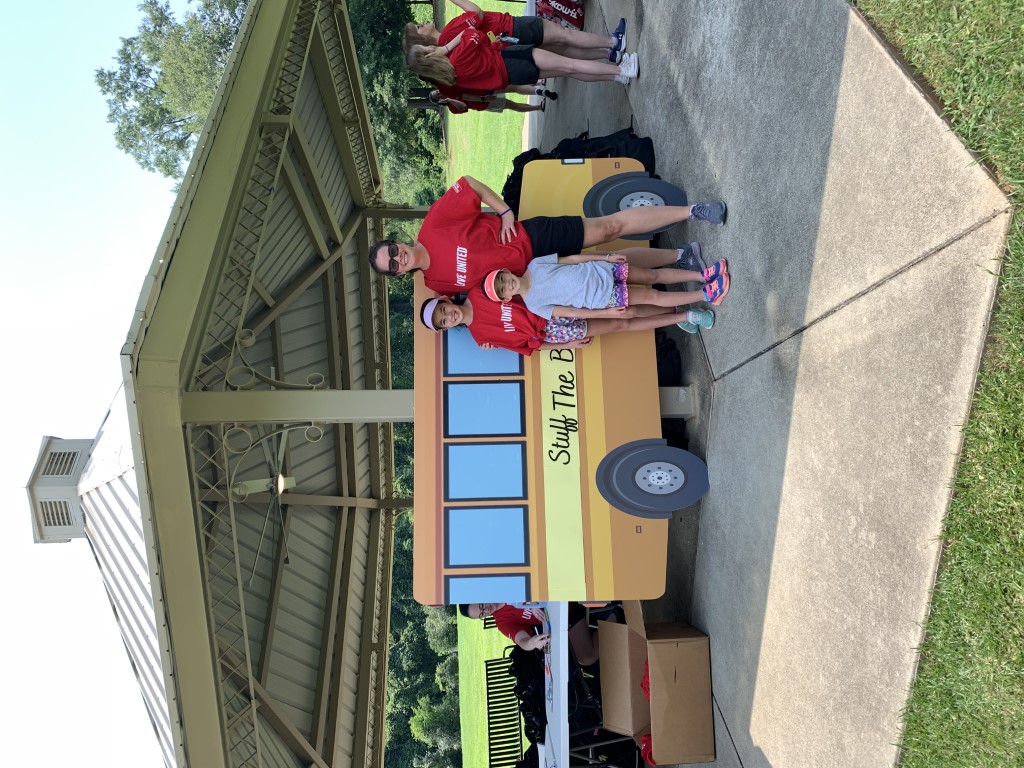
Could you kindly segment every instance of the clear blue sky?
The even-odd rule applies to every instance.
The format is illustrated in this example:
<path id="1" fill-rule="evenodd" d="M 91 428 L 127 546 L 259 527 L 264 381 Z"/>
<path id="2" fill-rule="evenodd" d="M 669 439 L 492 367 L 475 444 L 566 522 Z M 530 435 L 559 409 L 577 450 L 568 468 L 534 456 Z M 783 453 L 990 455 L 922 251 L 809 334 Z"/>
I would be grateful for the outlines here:
<path id="1" fill-rule="evenodd" d="M 9 427 L 3 446 L 5 508 L 0 520 L 0 595 L 3 623 L 0 639 L 0 676 L 5 690 L 0 765 L 155 767 L 163 764 L 88 545 L 82 540 L 60 545 L 33 545 L 25 486 L 43 434 L 74 438 L 93 438 L 120 381 L 119 355 L 146 268 L 153 256 L 173 201 L 170 181 L 142 172 L 115 147 L 104 101 L 92 80 L 95 69 L 110 66 L 121 37 L 133 34 L 139 17 L 134 0 L 58 0 L 44 4 L 3 1 L 4 43 L 0 50 L 5 106 L 0 132 L 5 153 L 4 183 L 0 188 L 0 283 L 4 290 L 0 319 L 7 338 L 1 386 Z"/>

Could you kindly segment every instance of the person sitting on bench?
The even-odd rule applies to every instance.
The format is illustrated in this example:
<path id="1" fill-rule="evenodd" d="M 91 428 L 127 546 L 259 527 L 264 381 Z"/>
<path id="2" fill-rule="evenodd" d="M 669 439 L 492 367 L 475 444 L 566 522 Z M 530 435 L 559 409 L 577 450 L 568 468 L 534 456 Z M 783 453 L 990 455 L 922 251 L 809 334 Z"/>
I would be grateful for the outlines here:
<path id="1" fill-rule="evenodd" d="M 483 619 L 492 615 L 497 629 L 525 650 L 540 650 L 547 644 L 550 638 L 549 634 L 540 632 L 544 618 L 543 608 L 537 605 L 519 605 L 503 603 L 470 603 L 458 605 L 462 615 L 472 619 Z M 586 608 L 578 603 L 569 603 L 568 635 L 573 652 L 580 666 L 590 666 L 598 661 L 599 642 L 596 632 L 592 632 L 588 625 Z"/>

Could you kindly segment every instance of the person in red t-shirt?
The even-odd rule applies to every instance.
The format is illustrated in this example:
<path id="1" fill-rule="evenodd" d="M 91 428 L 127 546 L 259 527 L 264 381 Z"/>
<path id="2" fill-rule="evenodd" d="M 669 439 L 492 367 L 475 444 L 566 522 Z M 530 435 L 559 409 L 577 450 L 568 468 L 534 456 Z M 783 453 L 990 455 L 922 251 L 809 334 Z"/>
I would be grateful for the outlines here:
<path id="1" fill-rule="evenodd" d="M 439 32 L 432 22 L 410 23 L 404 27 L 403 46 L 406 53 L 413 45 L 432 46 L 446 46 L 460 33 L 468 29 L 477 29 L 496 38 L 515 39 L 518 44 L 534 46 L 552 51 L 568 58 L 602 60 L 618 64 L 625 49 L 626 35 L 626 23 L 622 18 L 612 35 L 601 35 L 563 27 L 553 22 L 533 16 L 513 17 L 506 13 L 485 12 L 469 0 L 453 0 L 465 13 L 451 20 Z"/>
<path id="2" fill-rule="evenodd" d="M 595 336 L 607 333 L 646 330 L 670 326 L 691 318 L 688 313 L 651 305 L 620 308 L 621 316 L 615 319 L 603 318 L 553 317 L 549 319 L 531 313 L 517 296 L 508 302 L 491 301 L 480 286 L 473 286 L 460 304 L 445 296 L 425 300 L 420 309 L 420 321 L 430 330 L 442 332 L 459 325 L 466 325 L 478 346 L 487 349 L 500 347 L 529 357 L 535 350 L 579 349 L 589 347 Z"/>
<path id="3" fill-rule="evenodd" d="M 493 615 L 496 628 L 525 650 L 540 650 L 547 644 L 550 638 L 548 634 L 539 631 L 543 624 L 544 615 L 542 607 L 501 603 L 471 603 L 458 605 L 462 615 L 472 619 L 482 619 Z M 590 631 L 586 618 L 586 610 L 579 603 L 569 603 L 568 636 L 578 663 L 582 666 L 590 666 L 599 660 L 599 647 L 597 634 Z M 614 615 L 609 615 L 608 620 L 615 621 Z"/>
<path id="4" fill-rule="evenodd" d="M 493 43 L 487 35 L 477 30 L 465 30 L 444 45 L 432 46 L 412 45 L 406 55 L 406 66 L 414 73 L 425 79 L 438 84 L 454 85 L 466 91 L 504 90 L 509 84 L 520 85 L 533 83 L 541 78 L 565 76 L 585 82 L 614 81 L 627 85 L 639 74 L 637 53 L 624 53 L 620 64 L 590 60 L 572 59 L 534 46 Z"/>
<path id="5" fill-rule="evenodd" d="M 725 202 L 699 202 L 691 206 L 639 206 L 592 219 L 577 216 L 537 217 L 519 221 L 500 197 L 487 186 L 469 176 L 463 176 L 429 209 L 415 243 L 403 243 L 387 240 L 374 244 L 368 253 L 370 264 L 377 273 L 395 276 L 422 270 L 425 285 L 435 293 L 451 295 L 464 292 L 481 281 L 493 269 L 506 268 L 518 275 L 523 274 L 527 263 L 536 255 L 557 254 L 561 256 L 579 254 L 586 248 L 613 241 L 625 235 L 658 231 L 674 223 L 689 219 L 724 224 L 727 212 Z M 687 250 L 632 248 L 620 251 L 632 266 L 656 268 L 682 263 Z M 481 204 L 489 206 L 501 215 L 481 212 Z"/>
<path id="6" fill-rule="evenodd" d="M 545 102 L 536 105 L 507 99 L 504 93 L 497 93 L 484 95 L 462 94 L 460 98 L 442 95 L 438 89 L 433 89 L 428 95 L 428 99 L 435 104 L 446 107 L 453 114 L 465 114 L 469 111 L 486 111 L 500 113 L 507 109 L 514 112 L 527 113 L 537 111 L 545 111 Z"/>

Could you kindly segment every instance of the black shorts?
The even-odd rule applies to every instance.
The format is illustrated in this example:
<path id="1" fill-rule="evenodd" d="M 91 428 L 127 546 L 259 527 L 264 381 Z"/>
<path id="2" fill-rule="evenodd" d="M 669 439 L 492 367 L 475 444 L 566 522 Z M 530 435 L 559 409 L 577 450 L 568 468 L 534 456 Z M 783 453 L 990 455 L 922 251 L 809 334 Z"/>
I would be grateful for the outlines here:
<path id="1" fill-rule="evenodd" d="M 543 20 L 535 16 L 527 17 L 513 17 L 511 36 L 518 38 L 518 45 L 539 46 L 543 43 L 544 33 Z"/>
<path id="2" fill-rule="evenodd" d="M 584 230 L 582 216 L 560 216 L 558 217 L 534 217 L 520 221 L 531 241 L 533 257 L 555 254 L 562 256 L 580 254 L 584 246 Z"/>
<path id="3" fill-rule="evenodd" d="M 501 56 L 507 69 L 509 85 L 527 85 L 536 83 L 539 78 L 539 71 L 533 60 L 533 46 L 525 45 L 513 45 L 501 50 Z"/>

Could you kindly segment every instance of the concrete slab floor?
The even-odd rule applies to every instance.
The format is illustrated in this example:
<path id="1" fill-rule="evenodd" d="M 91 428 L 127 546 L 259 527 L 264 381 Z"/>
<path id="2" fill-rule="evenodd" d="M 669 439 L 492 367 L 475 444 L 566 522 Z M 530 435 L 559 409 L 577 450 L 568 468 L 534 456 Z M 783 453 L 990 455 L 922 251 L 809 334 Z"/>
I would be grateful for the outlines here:
<path id="1" fill-rule="evenodd" d="M 917 646 L 937 561 L 939 536 L 984 339 L 1009 218 L 1009 203 L 863 21 L 841 0 L 794 0 L 780 5 L 748 0 L 708 6 L 691 0 L 597 0 L 587 5 L 587 30 L 605 32 L 623 15 L 629 22 L 629 50 L 640 51 L 641 77 L 629 87 L 557 81 L 560 98 L 540 119 L 536 141 L 544 149 L 585 129 L 598 136 L 629 125 L 654 139 L 659 174 L 697 199 L 722 198 L 730 205 L 729 223 L 721 229 L 697 223 L 672 228 L 663 238 L 676 246 L 697 238 L 709 258 L 729 258 L 734 284 L 713 330 L 694 337 L 672 330 L 682 349 L 687 379 L 698 391 L 699 416 L 688 425 L 692 450 L 708 459 L 713 488 L 698 509 L 681 511 L 672 525 L 667 595 L 649 604 L 652 619 L 688 619 L 711 634 L 719 766 L 891 766 L 898 760 L 899 716 L 915 671 Z"/>

